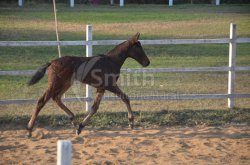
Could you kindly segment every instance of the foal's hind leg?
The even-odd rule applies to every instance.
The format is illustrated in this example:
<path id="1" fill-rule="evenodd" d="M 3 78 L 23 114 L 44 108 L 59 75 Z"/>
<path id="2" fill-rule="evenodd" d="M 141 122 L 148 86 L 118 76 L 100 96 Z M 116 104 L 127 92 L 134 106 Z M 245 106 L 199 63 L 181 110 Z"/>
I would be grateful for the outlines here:
<path id="1" fill-rule="evenodd" d="M 39 98 L 37 105 L 32 114 L 32 116 L 28 124 L 27 128 L 28 132 L 28 136 L 31 137 L 32 135 L 32 130 L 34 126 L 34 124 L 39 113 L 42 108 L 43 108 L 46 103 L 51 97 L 51 89 L 49 89 L 51 88 L 47 89 L 45 93 L 44 93 L 42 97 Z"/>
<path id="2" fill-rule="evenodd" d="M 58 106 L 68 115 L 71 122 L 73 126 L 75 126 L 74 119 L 74 114 L 62 103 L 61 96 L 59 97 L 55 97 L 57 98 L 53 99 Z"/>
<path id="3" fill-rule="evenodd" d="M 74 119 L 74 115 L 63 103 L 61 99 L 62 95 L 69 89 L 70 85 L 66 85 L 68 86 L 64 86 L 64 88 L 62 88 L 59 90 L 57 90 L 59 94 L 55 96 L 52 97 L 54 98 L 52 98 L 55 103 L 68 115 L 73 126 L 75 126 Z"/>
<path id="4" fill-rule="evenodd" d="M 99 105 L 101 101 L 102 97 L 104 94 L 105 90 L 103 89 L 97 89 L 97 93 L 96 98 L 95 97 L 94 103 L 91 108 L 91 111 L 89 111 L 87 116 L 84 119 L 82 123 L 80 123 L 78 128 L 76 132 L 79 135 L 81 132 L 82 128 L 83 128 L 89 123 L 90 119 L 97 111 L 99 107 Z"/>
<path id="5" fill-rule="evenodd" d="M 128 113 L 129 126 L 132 130 L 134 126 L 134 116 L 130 105 L 130 101 L 128 96 L 124 93 L 121 90 L 118 86 L 112 86 L 107 89 L 107 90 L 115 94 L 122 99 L 122 101 L 126 104 L 128 112 Z"/>

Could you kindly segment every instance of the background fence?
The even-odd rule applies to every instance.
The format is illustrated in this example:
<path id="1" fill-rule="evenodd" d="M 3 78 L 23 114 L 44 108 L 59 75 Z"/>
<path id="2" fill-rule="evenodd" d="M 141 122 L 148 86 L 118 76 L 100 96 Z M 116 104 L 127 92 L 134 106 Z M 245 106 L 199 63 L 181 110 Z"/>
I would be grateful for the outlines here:
<path id="1" fill-rule="evenodd" d="M 250 66 L 236 66 L 236 47 L 237 43 L 250 43 L 250 38 L 237 38 L 236 33 L 236 25 L 231 23 L 230 28 L 230 34 L 229 38 L 211 39 L 176 39 L 154 40 L 140 40 L 143 45 L 160 45 L 183 44 L 229 44 L 229 65 L 221 67 L 206 67 L 184 68 L 134 68 L 122 69 L 122 72 L 133 73 L 150 73 L 173 72 L 228 72 L 228 92 L 223 94 L 190 94 L 168 95 L 158 95 L 136 96 L 131 96 L 130 99 L 133 100 L 177 100 L 200 99 L 228 99 L 228 107 L 233 108 L 235 104 L 234 102 L 235 98 L 250 98 L 250 94 L 246 93 L 243 94 L 235 93 L 235 87 L 236 83 L 235 78 L 236 71 L 250 71 Z M 86 30 L 86 40 L 84 41 L 21 41 L 0 41 L 0 46 L 56 46 L 60 45 L 65 46 L 82 45 L 86 45 L 86 57 L 92 56 L 92 46 L 97 45 L 115 45 L 119 44 L 125 40 L 92 40 L 92 26 L 87 25 Z M 92 98 L 92 88 L 86 84 L 86 97 L 74 98 L 65 98 L 64 101 L 69 102 L 81 100 L 82 101 L 86 101 L 86 110 L 90 110 L 91 106 Z M 27 99 L 13 99 L 11 100 L 0 100 L 0 104 L 20 104 L 35 103 L 37 100 Z M 34 74 L 35 70 L 25 70 L 21 71 L 0 71 L 0 75 L 29 75 Z M 103 100 L 117 100 L 117 97 L 104 97 Z"/>
<path id="2" fill-rule="evenodd" d="M 68 3 L 70 7 L 74 7 L 75 5 L 75 0 L 68 0 Z M 22 7 L 23 5 L 24 7 L 25 1 L 25 0 L 18 0 L 18 6 Z M 118 2 L 120 7 L 123 7 L 126 1 L 127 0 L 117 0 L 120 2 Z M 174 0 L 167 0 L 169 1 L 165 1 L 164 3 L 168 3 L 168 6 L 173 6 L 174 2 Z M 220 5 L 220 0 L 211 0 L 212 4 L 215 4 L 216 6 Z M 111 0 L 109 1 L 110 5 L 114 5 L 115 3 L 115 1 L 113 0 Z M 190 1 L 192 5 L 194 3 L 196 2 L 193 0 Z M 92 1 L 92 3 L 96 3 L 94 2 Z M 101 3 L 99 2 L 101 1 L 97 2 L 97 3 Z M 179 1 L 176 3 L 180 3 Z M 131 2 L 132 1 L 128 2 L 131 3 Z"/>

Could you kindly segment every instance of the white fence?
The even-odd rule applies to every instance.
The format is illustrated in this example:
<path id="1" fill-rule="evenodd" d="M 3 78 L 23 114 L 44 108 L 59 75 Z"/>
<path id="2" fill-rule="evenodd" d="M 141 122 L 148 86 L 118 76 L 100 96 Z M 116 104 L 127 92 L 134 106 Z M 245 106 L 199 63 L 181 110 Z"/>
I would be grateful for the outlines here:
<path id="1" fill-rule="evenodd" d="M 75 0 L 69 0 L 69 5 L 70 7 L 74 7 L 75 5 Z M 18 0 L 18 6 L 22 7 L 24 4 L 24 0 Z M 119 6 L 122 7 L 123 7 L 125 2 L 123 1 L 125 0 L 119 0 Z M 173 6 L 174 2 L 174 0 L 168 0 L 168 4 L 169 6 Z M 211 0 L 214 1 L 215 5 L 218 6 L 220 5 L 220 0 Z M 110 5 L 114 5 L 114 0 L 110 0 Z"/>
<path id="2" fill-rule="evenodd" d="M 71 160 L 72 162 L 72 144 L 70 140 L 58 140 L 57 143 L 57 165 L 70 165 L 72 164 Z"/>
<path id="3" fill-rule="evenodd" d="M 200 99 L 228 99 L 228 107 L 233 108 L 235 104 L 234 103 L 235 98 L 250 98 L 250 94 L 239 94 L 235 93 L 235 71 L 250 71 L 250 66 L 236 66 L 236 43 L 250 43 L 250 38 L 236 38 L 236 25 L 231 23 L 230 28 L 230 38 L 212 39 L 177 39 L 155 40 L 141 40 L 142 45 L 159 45 L 182 44 L 229 44 L 229 66 L 219 67 L 207 67 L 185 68 L 134 68 L 122 69 L 122 72 L 133 73 L 145 72 L 148 73 L 173 72 L 228 72 L 228 93 L 224 94 L 195 94 L 175 95 L 153 96 L 131 96 L 130 99 L 133 100 L 177 100 Z M 92 56 L 92 45 L 115 45 L 119 44 L 125 40 L 92 40 L 92 26 L 87 25 L 86 30 L 86 41 L 25 41 L 0 41 L 0 46 L 45 46 L 70 45 L 86 45 L 86 56 Z M 92 91 L 91 87 L 87 85 L 86 88 L 86 97 L 78 98 L 65 98 L 64 101 L 69 102 L 81 100 L 82 101 L 86 101 L 86 110 L 90 110 L 91 106 L 92 98 Z M 35 103 L 37 100 L 25 99 L 18 99 L 16 100 L 0 100 L 0 104 L 22 104 Z M 28 70 L 24 71 L 0 71 L 0 75 L 27 75 L 34 74 L 35 70 Z M 117 100 L 117 97 L 104 97 L 103 100 Z"/>

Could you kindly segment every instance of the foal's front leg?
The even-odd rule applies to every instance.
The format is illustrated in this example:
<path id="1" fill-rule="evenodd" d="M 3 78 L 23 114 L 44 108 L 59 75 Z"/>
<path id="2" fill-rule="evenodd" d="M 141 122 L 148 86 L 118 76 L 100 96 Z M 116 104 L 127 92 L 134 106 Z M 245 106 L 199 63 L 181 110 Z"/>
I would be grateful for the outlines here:
<path id="1" fill-rule="evenodd" d="M 105 90 L 103 89 L 97 89 L 97 94 L 93 104 L 90 111 L 89 111 L 87 116 L 84 119 L 82 123 L 80 123 L 78 129 L 77 128 L 76 133 L 79 135 L 80 134 L 82 129 L 89 123 L 90 119 L 97 111 L 99 107 L 99 105 L 104 94 Z"/>
<path id="2" fill-rule="evenodd" d="M 129 126 L 132 130 L 134 126 L 134 116 L 130 105 L 130 101 L 128 96 L 124 93 L 121 90 L 118 86 L 112 86 L 107 89 L 107 90 L 115 94 L 122 99 L 122 101 L 126 104 L 128 112 L 128 113 Z"/>

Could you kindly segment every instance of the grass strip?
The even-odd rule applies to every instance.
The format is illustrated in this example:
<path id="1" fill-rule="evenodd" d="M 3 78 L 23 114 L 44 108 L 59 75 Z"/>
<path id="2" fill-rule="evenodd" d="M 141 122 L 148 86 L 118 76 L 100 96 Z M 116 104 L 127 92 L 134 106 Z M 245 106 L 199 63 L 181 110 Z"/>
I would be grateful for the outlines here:
<path id="1" fill-rule="evenodd" d="M 135 123 L 136 127 L 141 127 L 148 128 L 158 126 L 195 126 L 199 125 L 214 126 L 229 124 L 250 124 L 250 109 L 235 109 L 233 110 L 184 110 L 180 111 L 172 110 L 163 110 L 155 112 L 151 111 L 138 111 L 134 112 L 135 116 Z M 123 127 L 128 127 L 127 112 L 98 112 L 92 119 L 88 127 L 100 128 Z M 69 127 L 70 125 L 69 119 L 64 115 L 42 115 L 38 117 L 37 123 L 38 127 L 48 126 L 55 127 Z M 30 116 L 26 115 L 20 116 L 10 116 L 0 116 L 0 123 L 1 127 L 8 125 L 19 126 L 23 124 L 24 128 L 29 120 Z M 76 122 L 81 122 L 85 114 L 76 114 Z"/>

